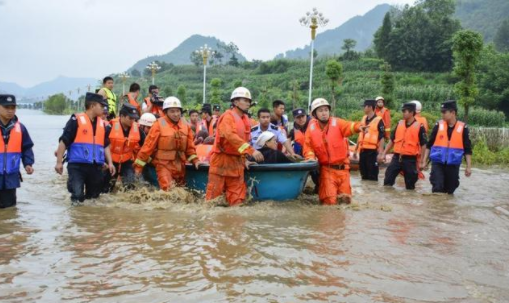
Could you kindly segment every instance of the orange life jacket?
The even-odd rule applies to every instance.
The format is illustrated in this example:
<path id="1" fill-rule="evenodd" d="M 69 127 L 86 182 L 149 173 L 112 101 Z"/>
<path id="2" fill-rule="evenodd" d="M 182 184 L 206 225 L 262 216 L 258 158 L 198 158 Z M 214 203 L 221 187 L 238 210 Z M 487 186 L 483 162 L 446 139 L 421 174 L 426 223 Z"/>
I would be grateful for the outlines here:
<path id="1" fill-rule="evenodd" d="M 222 114 L 217 123 L 217 128 L 223 120 L 226 115 L 233 116 L 235 123 L 236 127 L 236 131 L 240 138 L 246 142 L 250 142 L 251 138 L 251 127 L 248 116 L 244 114 L 240 116 L 236 113 L 233 110 L 229 109 Z M 241 156 L 241 153 L 236 149 L 226 140 L 220 136 L 219 132 L 216 131 L 214 144 L 212 152 L 216 153 L 223 153 L 237 156 Z"/>
<path id="2" fill-rule="evenodd" d="M 197 145 L 196 146 L 196 152 L 200 162 L 209 162 L 211 153 L 213 148 L 213 145 L 205 144 L 199 144 Z"/>
<path id="3" fill-rule="evenodd" d="M 426 133 L 427 133 L 429 129 L 428 127 L 428 123 L 426 118 L 422 116 L 419 115 L 421 114 L 417 114 L 416 113 L 415 118 L 418 122 L 424 126 Z"/>
<path id="4" fill-rule="evenodd" d="M 331 117 L 328 123 L 322 131 L 318 120 L 314 119 L 311 120 L 307 130 L 311 132 L 311 142 L 315 155 L 318 159 L 318 162 L 322 165 L 334 165 L 343 164 L 348 157 L 347 151 L 348 147 L 338 124 L 338 118 Z"/>
<path id="5" fill-rule="evenodd" d="M 68 153 L 68 163 L 82 163 L 91 164 L 95 163 L 101 165 L 105 163 L 104 143 L 105 131 L 105 125 L 103 121 L 100 117 L 97 117 L 95 137 L 93 131 L 92 122 L 86 113 L 75 114 L 78 127 L 74 142 L 69 146 Z"/>
<path id="6" fill-rule="evenodd" d="M 144 100 L 145 104 L 146 102 L 147 107 L 149 107 L 152 105 L 151 113 L 158 116 L 159 117 L 164 117 L 164 112 L 160 106 L 153 105 L 153 104 L 151 101 L 150 97 L 146 97 Z"/>
<path id="7" fill-rule="evenodd" d="M 454 165 L 460 165 L 464 154 L 463 132 L 465 127 L 465 122 L 457 121 L 450 139 L 448 137 L 448 126 L 446 122 L 442 120 L 438 121 L 438 129 L 435 141 L 430 151 L 430 158 L 433 163 L 438 163 Z"/>
<path id="8" fill-rule="evenodd" d="M 294 129 L 294 141 L 300 144 L 303 148 L 305 140 L 305 135 L 302 131 L 298 129 Z"/>
<path id="9" fill-rule="evenodd" d="M 189 126 L 180 120 L 178 123 L 178 130 L 171 126 L 164 116 L 158 119 L 161 128 L 159 137 L 157 150 L 155 154 L 155 158 L 159 160 L 179 160 L 185 162 L 186 160 L 186 155 L 188 135 L 191 130 Z"/>
<path id="10" fill-rule="evenodd" d="M 137 101 L 136 100 L 132 98 L 131 93 L 128 93 L 127 96 L 129 104 L 135 107 L 138 113 L 138 115 L 142 116 L 141 115 L 141 108 Z"/>
<path id="11" fill-rule="evenodd" d="M 361 150 L 376 150 L 379 146 L 378 147 L 379 139 L 379 133 L 378 126 L 382 118 L 379 116 L 375 116 L 373 120 L 369 122 L 369 127 L 366 134 L 362 130 L 359 134 L 358 142 Z M 366 126 L 367 115 L 365 115 L 362 120 L 361 123 L 362 126 Z"/>
<path id="12" fill-rule="evenodd" d="M 140 143 L 140 136 L 138 124 L 134 122 L 131 127 L 127 139 L 124 135 L 123 129 L 121 124 L 118 118 L 111 121 L 112 123 L 112 128 L 109 137 L 110 141 L 110 145 L 111 154 L 113 162 L 118 163 L 122 163 L 126 162 L 130 160 L 134 160 L 137 152 L 140 148 L 139 141 Z"/>
<path id="13" fill-rule="evenodd" d="M 398 123 L 394 141 L 394 153 L 402 155 L 413 156 L 417 156 L 420 152 L 420 146 L 419 133 L 421 124 L 417 120 L 408 127 L 407 127 L 405 122 L 406 121 L 402 120 Z"/>
<path id="14" fill-rule="evenodd" d="M 14 126 L 10 131 L 8 144 L 5 144 L 3 139 L 4 138 L 0 137 L 0 174 L 4 173 L 9 174 L 19 172 L 22 153 L 22 135 L 21 124 L 17 121 Z"/>

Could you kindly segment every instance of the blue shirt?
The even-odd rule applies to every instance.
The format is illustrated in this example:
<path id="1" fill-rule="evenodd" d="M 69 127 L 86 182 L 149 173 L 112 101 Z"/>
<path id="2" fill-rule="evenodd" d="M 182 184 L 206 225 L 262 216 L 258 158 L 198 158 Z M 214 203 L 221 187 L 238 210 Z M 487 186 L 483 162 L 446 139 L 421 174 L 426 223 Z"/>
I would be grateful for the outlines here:
<path id="1" fill-rule="evenodd" d="M 270 123 L 267 130 L 266 131 L 269 131 L 274 134 L 277 142 L 281 144 L 285 143 L 288 140 L 286 136 L 278 127 L 271 123 Z M 257 147 L 256 142 L 261 134 L 261 133 L 265 132 L 261 128 L 260 124 L 257 125 L 251 128 L 251 145 L 256 149 L 260 149 L 263 148 L 258 146 Z"/>

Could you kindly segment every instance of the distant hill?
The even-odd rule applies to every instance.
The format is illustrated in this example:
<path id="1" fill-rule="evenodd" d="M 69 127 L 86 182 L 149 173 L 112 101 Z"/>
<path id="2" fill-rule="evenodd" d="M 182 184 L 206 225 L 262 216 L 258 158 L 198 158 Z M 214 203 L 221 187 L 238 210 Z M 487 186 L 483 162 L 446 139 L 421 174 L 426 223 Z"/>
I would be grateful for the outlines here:
<path id="1" fill-rule="evenodd" d="M 136 69 L 142 72 L 150 62 L 157 61 L 171 63 L 175 65 L 187 65 L 192 64 L 190 57 L 191 53 L 197 50 L 201 47 L 206 44 L 214 50 L 217 50 L 217 44 L 222 43 L 226 44 L 226 43 L 214 37 L 209 37 L 198 35 L 193 35 L 185 40 L 178 46 L 174 49 L 166 54 L 162 55 L 157 55 L 148 57 L 139 61 L 129 70 Z M 239 62 L 246 61 L 245 57 L 241 54 L 238 54 L 237 57 Z"/>
<path id="2" fill-rule="evenodd" d="M 376 31 L 382 24 L 384 16 L 392 7 L 388 4 L 382 4 L 377 6 L 364 15 L 353 17 L 338 27 L 324 32 L 317 35 L 315 41 L 315 48 L 319 56 L 328 54 L 329 55 L 342 53 L 341 48 L 345 39 L 353 39 L 357 41 L 356 50 L 361 51 L 368 49 L 371 45 L 373 40 L 373 36 Z M 290 59 L 300 59 L 309 57 L 310 49 L 310 45 L 306 45 L 304 48 L 300 48 L 293 50 L 287 51 L 283 54 L 278 55 L 276 58 L 282 58 L 283 56 Z"/>
<path id="3" fill-rule="evenodd" d="M 477 31 L 483 34 L 485 42 L 489 42 L 493 41 L 495 35 L 502 22 L 509 17 L 509 0 L 456 0 L 456 17 L 460 20 L 463 27 Z"/>
<path id="4" fill-rule="evenodd" d="M 59 76 L 56 79 L 39 84 L 30 88 L 24 88 L 14 83 L 0 82 L 0 92 L 13 94 L 21 100 L 25 99 L 29 101 L 35 101 L 36 98 L 45 97 L 58 93 L 64 93 L 67 95 L 69 90 L 73 90 L 71 97 L 73 99 L 77 97 L 77 88 L 80 88 L 80 95 L 87 91 L 87 85 L 91 85 L 91 89 L 95 89 L 98 83 L 98 79 L 90 78 L 78 78 Z"/>

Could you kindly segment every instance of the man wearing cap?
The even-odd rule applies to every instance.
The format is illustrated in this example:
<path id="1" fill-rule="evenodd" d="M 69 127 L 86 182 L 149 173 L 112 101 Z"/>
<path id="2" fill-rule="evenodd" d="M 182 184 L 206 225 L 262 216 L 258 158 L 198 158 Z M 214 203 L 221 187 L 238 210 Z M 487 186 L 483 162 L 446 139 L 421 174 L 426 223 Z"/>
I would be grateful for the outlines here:
<path id="1" fill-rule="evenodd" d="M 361 121 L 361 126 L 369 126 L 364 132 L 360 132 L 354 154 L 354 158 L 357 158 L 357 151 L 360 151 L 359 167 L 362 180 L 367 180 L 378 181 L 379 169 L 377 158 L 383 151 L 383 144 L 385 133 L 385 128 L 381 117 L 380 117 L 375 114 L 376 100 L 365 100 L 363 106 L 365 115 Z"/>
<path id="2" fill-rule="evenodd" d="M 276 140 L 276 137 L 274 133 L 269 131 L 264 131 L 259 135 L 257 140 L 255 143 L 255 148 L 261 152 L 264 158 L 264 160 L 259 164 L 267 164 L 288 163 L 292 163 L 291 159 L 290 159 L 282 152 L 278 148 L 278 144 Z"/>
<path id="3" fill-rule="evenodd" d="M 352 122 L 331 116 L 330 112 L 331 108 L 327 100 L 319 98 L 313 101 L 311 105 L 311 113 L 313 117 L 305 134 L 304 152 L 304 156 L 308 161 L 313 160 L 318 161 L 320 165 L 319 194 L 320 203 L 327 205 L 333 205 L 339 202 L 350 203 L 351 197 L 350 174 L 348 164 L 348 147 L 346 137 L 350 136 L 366 128 L 361 126 L 359 122 Z"/>
<path id="4" fill-rule="evenodd" d="M 251 128 L 251 145 L 255 147 L 256 149 L 260 149 L 262 147 L 255 144 L 261 134 L 266 131 L 272 132 L 275 135 L 276 141 L 278 144 L 278 150 L 280 150 L 281 152 L 283 145 L 291 157 L 295 157 L 296 155 L 291 145 L 291 141 L 286 136 L 279 128 L 270 122 L 271 116 L 270 111 L 266 108 L 261 108 L 258 112 L 258 116 L 259 124 Z"/>
<path id="5" fill-rule="evenodd" d="M 427 166 L 428 155 L 432 163 L 430 178 L 433 193 L 444 193 L 453 194 L 459 185 L 459 170 L 463 157 L 466 159 L 465 177 L 470 177 L 471 173 L 471 164 L 472 148 L 471 141 L 469 137 L 469 129 L 465 123 L 457 120 L 457 106 L 456 101 L 451 100 L 441 103 L 442 120 L 438 121 L 434 127 L 427 145 L 425 153 L 421 163 L 422 168 Z"/>
<path id="6" fill-rule="evenodd" d="M 263 155 L 252 147 L 250 145 L 250 125 L 247 113 L 250 107 L 252 100 L 250 91 L 243 87 L 238 87 L 233 91 L 230 99 L 232 104 L 232 108 L 224 112 L 219 119 L 216 131 L 214 144 L 210 160 L 210 165 L 208 181 L 206 192 L 206 200 L 212 200 L 226 193 L 226 199 L 230 206 L 237 205 L 245 201 L 247 188 L 244 178 L 244 167 L 248 168 L 249 163 L 246 159 L 246 155 L 251 155 L 258 162 L 264 161 Z"/>
<path id="7" fill-rule="evenodd" d="M 54 170 L 61 175 L 63 172 L 63 154 L 67 150 L 68 173 L 69 175 L 67 186 L 70 193 L 73 204 L 92 198 L 97 198 L 101 192 L 103 183 L 102 168 L 106 163 L 111 176 L 115 174 L 115 168 L 112 161 L 109 144 L 108 132 L 101 118 L 103 112 L 103 108 L 109 105 L 101 94 L 87 93 L 85 97 L 85 112 L 72 115 L 65 127 L 62 135 L 59 139 L 59 145 L 57 151 L 57 162 Z"/>
<path id="8" fill-rule="evenodd" d="M 106 106 L 108 106 L 109 112 L 109 118 L 110 120 L 116 117 L 117 103 L 117 97 L 114 92 L 113 94 L 114 81 L 112 77 L 108 76 L 103 79 L 103 86 L 97 93 L 102 96 L 107 100 Z"/>
<path id="9" fill-rule="evenodd" d="M 145 113 L 151 113 L 157 117 L 157 118 L 165 116 L 164 115 L 162 108 L 163 102 L 162 98 L 159 97 L 159 88 L 155 85 L 150 85 L 148 91 L 148 95 L 144 100 L 143 104 L 142 105 L 142 112 Z"/>
<path id="10" fill-rule="evenodd" d="M 34 154 L 32 148 L 34 145 L 25 126 L 20 123 L 16 115 L 16 100 L 15 96 L 7 94 L 0 94 L 0 127 L 2 138 L 0 138 L 0 208 L 5 208 L 15 206 L 17 202 L 16 191 L 20 186 L 21 176 L 20 167 L 22 163 L 28 175 L 33 174 Z"/>
<path id="11" fill-rule="evenodd" d="M 402 107 L 403 117 L 394 130 L 391 135 L 390 141 L 383 152 L 379 157 L 379 161 L 385 161 L 386 154 L 394 147 L 394 154 L 392 160 L 385 173 L 384 186 L 393 186 L 398 175 L 403 171 L 406 189 L 411 190 L 415 189 L 415 185 L 418 180 L 418 175 L 417 164 L 424 152 L 427 141 L 426 134 L 424 126 L 415 119 L 416 107 L 414 103 L 405 103 Z"/>
<path id="12" fill-rule="evenodd" d="M 390 110 L 386 107 L 385 106 L 385 101 L 383 97 L 379 95 L 376 99 L 377 105 L 375 110 L 375 114 L 380 117 L 381 117 L 384 124 L 385 130 L 385 138 L 388 139 L 390 138 L 391 130 L 391 119 Z"/>
<path id="13" fill-rule="evenodd" d="M 182 112 L 182 106 L 180 100 L 175 97 L 169 97 L 164 100 L 163 109 L 165 115 L 157 120 L 153 125 L 141 149 L 138 153 L 135 163 L 135 171 L 137 175 L 141 175 L 143 168 L 151 161 L 156 168 L 157 179 L 160 187 L 163 191 L 167 191 L 176 186 L 180 186 L 185 185 L 185 163 L 190 162 L 198 169 L 199 162 L 194 143 L 194 136 L 189 125 L 181 118 Z"/>
<path id="14" fill-rule="evenodd" d="M 214 104 L 213 107 L 213 118 L 214 116 L 217 120 L 219 118 L 221 114 L 221 110 L 220 105 L 216 104 Z"/>
<path id="15" fill-rule="evenodd" d="M 139 119 L 138 112 L 136 108 L 130 104 L 124 103 L 119 112 L 119 117 L 111 121 L 111 129 L 109 133 L 110 149 L 113 163 L 116 169 L 116 174 L 112 176 L 111 180 L 104 180 L 109 182 L 109 190 L 111 191 L 115 186 L 117 179 L 121 179 L 122 183 L 124 189 L 132 189 L 134 186 L 134 180 L 135 178 L 133 164 L 138 151 L 144 143 L 145 139 L 145 133 L 135 121 Z"/>

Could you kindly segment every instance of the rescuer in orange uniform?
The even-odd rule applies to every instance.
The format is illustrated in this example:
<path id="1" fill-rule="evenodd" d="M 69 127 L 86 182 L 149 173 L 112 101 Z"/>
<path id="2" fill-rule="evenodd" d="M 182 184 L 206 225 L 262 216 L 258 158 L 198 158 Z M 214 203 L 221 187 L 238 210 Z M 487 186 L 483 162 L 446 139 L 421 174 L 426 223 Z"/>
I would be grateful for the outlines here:
<path id="1" fill-rule="evenodd" d="M 365 100 L 363 104 L 365 115 L 361 121 L 361 126 L 368 126 L 367 132 L 361 132 L 359 135 L 356 147 L 354 154 L 354 158 L 357 158 L 357 152 L 359 149 L 360 155 L 359 164 L 359 168 L 362 180 L 378 181 L 379 167 L 377 160 L 378 154 L 383 152 L 383 146 L 385 131 L 384 124 L 381 117 L 375 115 L 374 110 L 376 106 L 376 100 Z"/>
<path id="2" fill-rule="evenodd" d="M 376 98 L 377 106 L 375 110 L 375 114 L 380 117 L 382 117 L 383 123 L 384 121 L 385 131 L 385 138 L 388 139 L 390 138 L 391 130 L 391 118 L 390 111 L 389 109 L 385 107 L 385 102 L 384 97 L 380 96 Z"/>
<path id="3" fill-rule="evenodd" d="M 195 148 L 192 131 L 188 124 L 181 119 L 182 111 L 181 101 L 175 97 L 169 97 L 164 101 L 163 108 L 165 116 L 158 119 L 153 125 L 149 132 L 144 144 L 138 154 L 134 165 L 136 174 L 140 176 L 143 168 L 151 159 L 152 155 L 154 155 L 152 162 L 155 166 L 159 185 L 162 190 L 167 191 L 175 185 L 185 185 L 185 165 L 186 161 L 191 162 L 198 169 L 199 163 Z"/>
<path id="4" fill-rule="evenodd" d="M 309 123 L 305 136 L 304 149 L 304 157 L 308 160 L 318 160 L 320 167 L 319 190 L 319 198 L 322 204 L 331 205 L 337 204 L 339 199 L 340 202 L 351 203 L 350 171 L 347 164 L 348 160 L 348 147 L 345 138 L 367 128 L 361 127 L 359 122 L 352 122 L 337 118 L 331 116 L 330 112 L 331 108 L 326 99 L 318 98 L 313 101 L 311 107 L 311 113 L 313 118 Z"/>
<path id="5" fill-rule="evenodd" d="M 231 96 L 232 108 L 226 111 L 221 115 L 216 129 L 215 140 L 210 161 L 210 165 L 208 183 L 206 193 L 206 200 L 211 200 L 221 195 L 226 192 L 226 199 L 231 206 L 239 204 L 245 200 L 246 196 L 246 184 L 244 178 L 244 167 L 248 168 L 248 162 L 245 155 L 250 155 L 258 162 L 263 161 L 263 155 L 250 146 L 250 131 L 251 127 L 249 119 L 247 115 L 252 100 L 250 91 L 243 87 L 238 87 L 233 91 Z"/>
<path id="6" fill-rule="evenodd" d="M 415 184 L 418 179 L 418 173 L 417 164 L 424 152 L 427 141 L 426 134 L 424 126 L 415 119 L 416 107 L 414 103 L 405 103 L 402 107 L 403 116 L 404 120 L 399 121 L 391 136 L 391 140 L 383 152 L 379 157 L 379 161 L 385 161 L 385 155 L 394 146 L 394 155 L 390 164 L 387 168 L 385 173 L 384 186 L 393 186 L 397 177 L 400 172 L 404 172 L 405 185 L 407 189 L 411 190 L 415 188 Z"/>
<path id="7" fill-rule="evenodd" d="M 137 154 L 144 142 L 145 138 L 145 134 L 140 127 L 135 121 L 139 119 L 138 113 L 136 108 L 129 104 L 123 104 L 123 105 L 119 112 L 119 118 L 113 119 L 111 122 L 111 128 L 109 134 L 110 146 L 110 150 L 113 163 L 116 169 L 116 174 L 110 179 L 106 178 L 105 183 L 109 183 L 109 192 L 113 189 L 118 178 L 122 180 L 124 189 L 133 189 L 134 175 L 133 164 Z"/>

